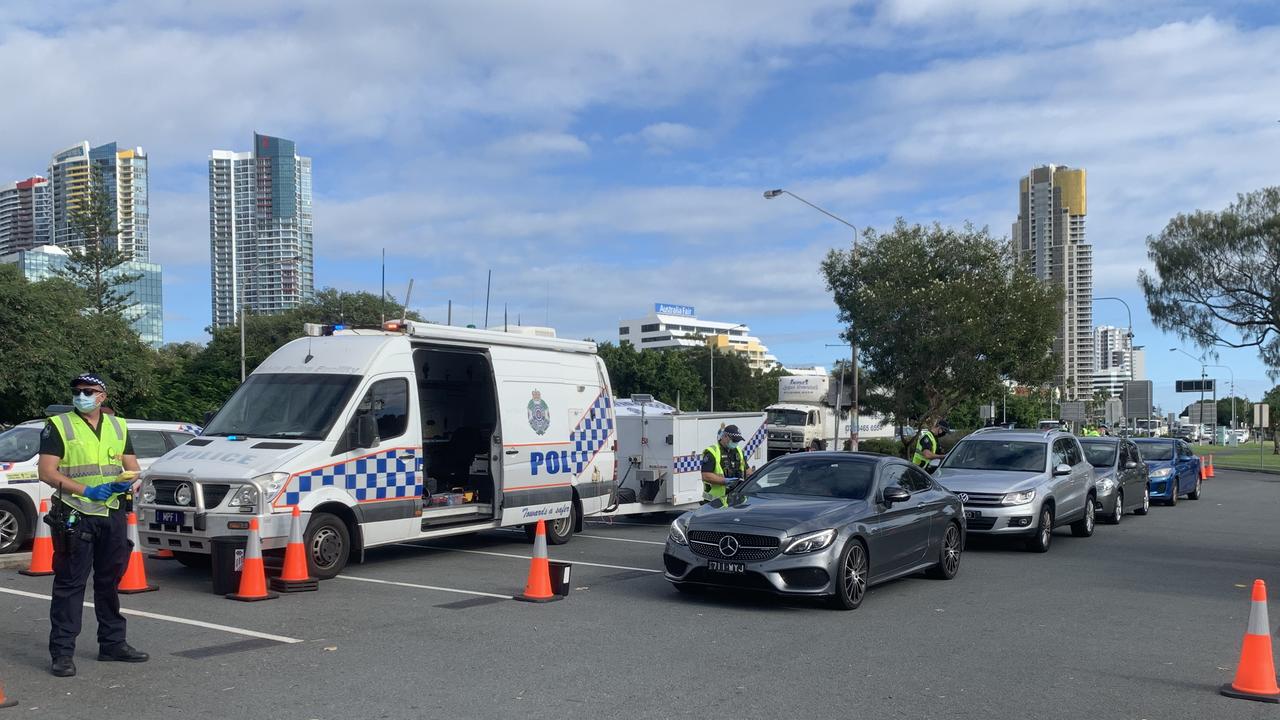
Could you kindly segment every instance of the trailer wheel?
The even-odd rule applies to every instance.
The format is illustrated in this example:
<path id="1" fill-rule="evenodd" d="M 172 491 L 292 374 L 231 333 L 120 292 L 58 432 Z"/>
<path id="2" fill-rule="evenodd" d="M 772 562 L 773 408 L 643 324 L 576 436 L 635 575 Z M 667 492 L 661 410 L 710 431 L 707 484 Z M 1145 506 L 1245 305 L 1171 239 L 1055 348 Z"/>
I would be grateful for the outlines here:
<path id="1" fill-rule="evenodd" d="M 341 519 L 329 513 L 319 512 L 312 515 L 304 536 L 304 545 L 307 551 L 308 565 L 312 576 L 318 579 L 330 579 L 338 575 L 346 566 L 351 548 L 350 535 L 346 525 Z"/>

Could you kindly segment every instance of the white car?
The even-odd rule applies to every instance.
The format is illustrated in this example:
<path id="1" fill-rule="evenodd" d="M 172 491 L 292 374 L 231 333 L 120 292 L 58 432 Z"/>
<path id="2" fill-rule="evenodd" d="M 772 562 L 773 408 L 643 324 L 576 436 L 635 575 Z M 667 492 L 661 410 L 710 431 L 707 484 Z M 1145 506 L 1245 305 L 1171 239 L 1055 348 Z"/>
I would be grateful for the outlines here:
<path id="1" fill-rule="evenodd" d="M 1243 443 L 1248 442 L 1250 433 L 1248 429 L 1240 428 L 1235 430 L 1236 439 L 1238 443 Z"/>
<path id="2" fill-rule="evenodd" d="M 31 537 L 36 526 L 38 505 L 41 499 L 48 499 L 52 494 L 52 489 L 39 482 L 37 472 L 38 453 L 41 433 L 47 420 L 36 420 L 20 424 L 0 434 L 0 554 L 16 552 Z M 145 469 L 156 459 L 199 434 L 200 426 L 173 422 L 127 420 L 132 444 L 141 467 Z"/>

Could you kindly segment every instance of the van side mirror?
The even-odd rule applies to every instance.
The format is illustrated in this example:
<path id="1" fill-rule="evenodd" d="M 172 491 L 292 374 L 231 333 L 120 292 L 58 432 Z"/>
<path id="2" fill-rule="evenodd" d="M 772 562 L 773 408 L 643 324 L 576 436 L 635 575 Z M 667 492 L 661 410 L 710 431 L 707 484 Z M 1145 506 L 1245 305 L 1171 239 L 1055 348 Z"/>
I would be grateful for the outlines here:
<path id="1" fill-rule="evenodd" d="M 1061 476 L 1070 475 L 1072 471 L 1071 466 L 1065 463 L 1055 466 L 1053 473 L 1054 476 Z"/>
<path id="2" fill-rule="evenodd" d="M 211 420 L 216 416 L 217 412 L 216 409 L 212 411 L 205 411 L 203 418 L 203 426 L 206 427 L 210 424 Z"/>
<path id="3" fill-rule="evenodd" d="M 884 489 L 882 495 L 883 503 L 887 506 L 906 501 L 910 498 L 910 493 L 904 489 L 898 486 L 889 486 Z"/>
<path id="4" fill-rule="evenodd" d="M 375 447 L 378 441 L 377 423 L 372 413 L 359 413 L 356 419 L 356 447 L 367 449 Z"/>

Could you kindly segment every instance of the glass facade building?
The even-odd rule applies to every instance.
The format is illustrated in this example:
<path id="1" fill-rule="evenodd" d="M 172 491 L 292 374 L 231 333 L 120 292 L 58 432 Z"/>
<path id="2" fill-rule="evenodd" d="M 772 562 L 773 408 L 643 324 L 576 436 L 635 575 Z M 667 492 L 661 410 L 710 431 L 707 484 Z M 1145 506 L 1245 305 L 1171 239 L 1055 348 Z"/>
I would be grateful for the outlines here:
<path id="1" fill-rule="evenodd" d="M 52 211 L 51 188 L 47 179 L 36 176 L 0 188 L 0 256 L 46 244 L 51 242 Z"/>
<path id="2" fill-rule="evenodd" d="M 314 297 L 314 269 L 311 178 L 311 158 L 298 156 L 294 141 L 255 133 L 251 152 L 213 151 L 209 159 L 209 201 L 212 321 L 215 327 L 235 325 L 240 306 L 253 313 L 270 314 L 296 307 Z"/>
<path id="3" fill-rule="evenodd" d="M 86 140 L 54 154 L 48 170 L 51 190 L 52 232 L 50 242 L 61 247 L 79 247 L 83 242 L 71 225 L 73 215 L 86 199 L 94 186 L 93 179 L 97 177 L 115 210 L 116 244 L 135 261 L 149 262 L 149 178 L 147 154 L 140 147 L 122 150 L 113 142 L 92 148 Z"/>
<path id="4" fill-rule="evenodd" d="M 131 307 L 124 312 L 143 342 L 158 348 L 163 342 L 162 270 L 159 265 L 145 262 L 130 261 L 118 267 L 114 272 L 141 276 L 136 280 L 119 288 L 121 292 L 130 294 Z M 53 277 L 67 263 L 68 254 L 64 249 L 50 244 L 0 256 L 0 262 L 17 265 L 28 281 L 36 282 Z"/>

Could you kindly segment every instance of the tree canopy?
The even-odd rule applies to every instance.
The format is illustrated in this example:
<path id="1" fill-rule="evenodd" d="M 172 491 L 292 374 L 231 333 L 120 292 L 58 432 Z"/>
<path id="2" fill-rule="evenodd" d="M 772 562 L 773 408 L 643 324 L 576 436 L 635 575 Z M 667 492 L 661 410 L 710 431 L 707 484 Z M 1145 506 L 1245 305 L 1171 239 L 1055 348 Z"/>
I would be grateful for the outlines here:
<path id="1" fill-rule="evenodd" d="M 1155 326 L 1174 333 L 1203 347 L 1256 347 L 1273 378 L 1280 374 L 1280 187 L 1272 187 L 1238 196 L 1238 200 L 1219 213 L 1200 211 L 1174 216 L 1159 235 L 1147 238 L 1148 255 L 1154 264 L 1154 273 L 1140 271 L 1139 278 Z"/>
<path id="2" fill-rule="evenodd" d="M 899 426 L 913 419 L 922 424 L 944 416 L 973 397 L 1000 398 L 1003 378 L 1035 387 L 1052 379 L 1058 360 L 1051 352 L 1056 331 L 1060 291 L 1038 280 L 1017 263 L 1005 242 L 992 238 L 986 229 L 909 225 L 900 219 L 891 231 L 881 234 L 868 230 L 854 249 L 830 251 L 821 268 L 839 311 L 840 320 L 848 325 L 844 339 L 857 341 L 865 373 L 862 405 L 891 416 Z"/>

